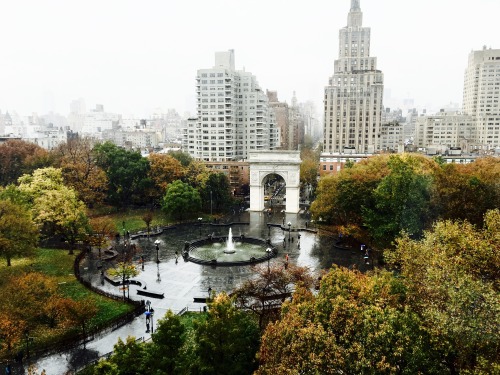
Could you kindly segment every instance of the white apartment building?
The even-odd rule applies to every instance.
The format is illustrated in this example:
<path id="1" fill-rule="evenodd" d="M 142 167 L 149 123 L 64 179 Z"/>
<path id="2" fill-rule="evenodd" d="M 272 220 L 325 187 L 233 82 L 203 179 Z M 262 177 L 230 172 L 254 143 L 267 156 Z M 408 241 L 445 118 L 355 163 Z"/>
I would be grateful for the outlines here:
<path id="1" fill-rule="evenodd" d="M 476 121 L 477 135 L 476 141 L 482 148 L 487 150 L 500 147 L 500 49 L 487 49 L 485 45 L 482 50 L 477 51 L 473 51 L 469 54 L 467 67 L 464 76 L 463 109 L 464 113 L 474 117 Z"/>
<path id="2" fill-rule="evenodd" d="M 370 153 L 380 150 L 380 135 L 381 117 L 383 109 L 383 73 L 377 69 L 377 59 L 370 56 L 370 28 L 362 26 L 362 13 L 360 7 L 359 0 L 352 0 L 347 25 L 339 31 L 339 58 L 334 63 L 334 74 L 329 80 L 329 85 L 325 87 L 324 102 L 324 153 L 331 153 L 341 152 L 345 148 L 354 148 L 357 153 Z"/>
<path id="3" fill-rule="evenodd" d="M 465 115 L 459 112 L 445 112 L 443 111 L 437 114 L 417 117 L 415 123 L 415 127 L 414 146 L 422 148 L 432 148 L 442 150 L 459 147 L 465 152 L 469 152 L 477 147 L 475 140 L 477 139 L 475 120 L 473 116 Z"/>
<path id="4" fill-rule="evenodd" d="M 278 141 L 275 116 L 273 111 L 269 107 L 268 99 L 258 84 L 255 76 L 248 72 L 235 70 L 234 50 L 215 53 L 215 64 L 211 69 L 198 69 L 196 81 L 197 101 L 197 121 L 188 120 L 183 143 L 188 147 L 184 149 L 195 159 L 209 161 L 226 161 L 246 159 L 249 151 L 264 150 L 270 150 L 276 148 Z"/>
<path id="5" fill-rule="evenodd" d="M 105 141 L 110 141 L 116 145 L 122 147 L 138 149 L 154 148 L 158 146 L 162 138 L 161 133 L 151 129 L 137 129 L 133 130 L 131 129 L 127 130 L 123 129 L 114 129 L 112 130 L 106 130 L 102 132 L 102 139 Z"/>

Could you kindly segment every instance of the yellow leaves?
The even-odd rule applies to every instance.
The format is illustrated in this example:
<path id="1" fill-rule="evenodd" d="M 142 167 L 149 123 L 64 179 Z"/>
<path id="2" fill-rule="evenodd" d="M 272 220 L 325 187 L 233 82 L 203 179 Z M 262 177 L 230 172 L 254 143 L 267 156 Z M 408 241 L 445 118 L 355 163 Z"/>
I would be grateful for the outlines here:
<path id="1" fill-rule="evenodd" d="M 116 277 L 118 276 L 124 279 L 128 279 L 136 276 L 140 273 L 139 272 L 134 264 L 127 262 L 119 262 L 115 268 L 110 269 L 107 271 L 109 275 Z"/>

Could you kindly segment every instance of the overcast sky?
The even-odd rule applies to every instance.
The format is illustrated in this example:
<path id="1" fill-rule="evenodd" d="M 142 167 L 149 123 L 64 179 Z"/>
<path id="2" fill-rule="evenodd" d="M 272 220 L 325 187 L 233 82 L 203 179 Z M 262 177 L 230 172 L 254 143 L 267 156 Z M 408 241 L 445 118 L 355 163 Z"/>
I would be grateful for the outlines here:
<path id="1" fill-rule="evenodd" d="M 103 104 L 106 111 L 143 116 L 150 114 L 156 108 L 175 108 L 182 114 L 186 111 L 194 112 L 196 70 L 214 66 L 214 51 L 235 50 L 236 68 L 252 72 L 263 89 L 277 90 L 279 99 L 290 102 L 294 89 L 299 101 L 314 100 L 320 113 L 324 87 L 333 73 L 333 62 L 338 56 L 338 30 L 346 25 L 351 0 L 136 0 L 0 0 L 0 111 L 15 110 L 23 116 L 35 112 L 43 114 L 51 110 L 67 115 L 71 100 L 84 97 L 88 109 L 94 108 L 96 103 Z M 371 27 L 371 55 L 378 57 L 378 67 L 385 74 L 385 86 L 392 99 L 414 98 L 416 107 L 438 107 L 453 102 L 461 104 L 464 72 L 469 51 L 481 49 L 483 45 L 500 49 L 500 0 L 360 0 L 364 26 Z M 386 90 L 386 104 L 392 102 Z"/>

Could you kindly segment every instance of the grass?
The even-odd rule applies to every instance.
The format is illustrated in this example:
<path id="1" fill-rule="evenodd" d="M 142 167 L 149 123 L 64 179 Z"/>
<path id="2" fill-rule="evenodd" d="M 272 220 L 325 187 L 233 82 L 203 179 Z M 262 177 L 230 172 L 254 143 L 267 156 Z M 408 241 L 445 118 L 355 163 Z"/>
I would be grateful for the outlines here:
<path id="1" fill-rule="evenodd" d="M 122 315 L 123 314 L 133 310 L 133 307 L 125 303 L 107 298 L 98 294 L 94 293 L 86 288 L 75 279 L 73 272 L 74 256 L 68 255 L 66 250 L 40 249 L 34 269 L 49 276 L 56 277 L 59 284 L 60 292 L 63 296 L 75 300 L 90 299 L 94 301 L 99 310 L 98 314 L 89 323 L 89 327 L 99 326 L 110 320 Z"/>
<path id="2" fill-rule="evenodd" d="M 140 230 L 146 230 L 147 228 L 146 224 L 142 218 L 144 214 L 151 209 L 128 209 L 124 211 L 117 211 L 111 210 L 107 212 L 101 209 L 98 211 L 92 211 L 89 216 L 110 217 L 115 223 L 116 228 L 121 234 L 124 229 L 133 232 Z M 151 223 L 151 229 L 157 225 L 162 226 L 168 225 L 171 222 L 160 209 L 156 209 L 152 211 L 153 213 L 153 219 Z"/>
<path id="3" fill-rule="evenodd" d="M 112 208 L 106 210 L 101 207 L 100 209 L 92 210 L 89 214 L 90 217 L 109 217 L 114 221 L 116 229 L 122 235 L 124 227 L 126 231 L 135 232 L 141 230 L 146 230 L 147 228 L 146 224 L 142 218 L 146 212 L 151 211 L 151 210 L 146 208 L 136 209 L 127 209 L 123 211 L 117 211 Z M 153 216 L 153 219 L 150 225 L 151 229 L 157 226 L 164 226 L 179 222 L 175 218 L 171 218 L 159 209 L 152 210 Z M 210 220 L 211 218 L 205 214 L 200 213 L 196 214 L 193 214 L 191 218 L 185 218 L 188 220 L 196 221 L 197 217 L 202 217 L 206 220 Z M 217 217 L 219 215 L 213 215 L 213 217 Z"/>

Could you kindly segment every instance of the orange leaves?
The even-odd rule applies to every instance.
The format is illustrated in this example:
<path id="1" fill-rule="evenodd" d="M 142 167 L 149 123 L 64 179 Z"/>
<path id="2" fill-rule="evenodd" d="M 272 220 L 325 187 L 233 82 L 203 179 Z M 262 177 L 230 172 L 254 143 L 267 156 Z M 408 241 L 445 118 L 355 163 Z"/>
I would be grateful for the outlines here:
<path id="1" fill-rule="evenodd" d="M 87 205 L 91 205 L 101 203 L 104 199 L 108 182 L 106 174 L 97 164 L 93 152 L 94 141 L 88 138 L 69 139 L 67 143 L 61 145 L 53 152 L 57 159 L 56 161 L 62 170 L 63 176 L 66 183 L 70 186 L 75 189 L 79 196 Z"/>
<path id="2" fill-rule="evenodd" d="M 181 163 L 176 159 L 170 155 L 160 154 L 151 154 L 149 157 L 150 169 L 149 173 L 150 177 L 153 181 L 159 191 L 160 195 L 165 192 L 166 188 L 172 182 L 181 179 L 184 175 L 184 169 Z"/>

